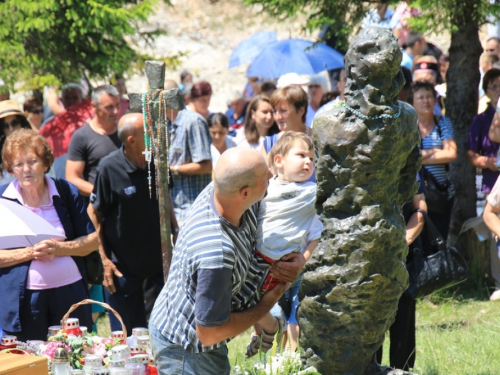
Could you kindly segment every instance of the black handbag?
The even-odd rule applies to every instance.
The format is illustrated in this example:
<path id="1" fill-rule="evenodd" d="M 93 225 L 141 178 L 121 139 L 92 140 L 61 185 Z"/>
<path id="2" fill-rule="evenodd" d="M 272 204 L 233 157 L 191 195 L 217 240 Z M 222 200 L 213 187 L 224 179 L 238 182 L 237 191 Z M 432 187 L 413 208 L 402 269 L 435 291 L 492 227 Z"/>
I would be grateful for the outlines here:
<path id="1" fill-rule="evenodd" d="M 99 285 L 103 284 L 104 272 L 104 267 L 98 250 L 97 250 L 87 255 L 82 257 L 84 261 L 88 284 Z M 57 177 L 54 181 L 64 206 L 66 207 L 67 212 L 69 217 L 69 208 L 64 189 L 58 178 Z"/>
<path id="2" fill-rule="evenodd" d="M 432 247 L 430 255 L 426 255 L 423 250 L 417 247 L 413 248 L 413 260 L 406 265 L 409 276 L 409 286 L 405 293 L 408 296 L 414 299 L 423 297 L 431 293 L 451 287 L 466 280 L 470 274 L 469 267 L 466 261 L 455 247 L 447 247 L 445 242 L 425 211 L 417 210 L 424 215 L 426 228 Z"/>

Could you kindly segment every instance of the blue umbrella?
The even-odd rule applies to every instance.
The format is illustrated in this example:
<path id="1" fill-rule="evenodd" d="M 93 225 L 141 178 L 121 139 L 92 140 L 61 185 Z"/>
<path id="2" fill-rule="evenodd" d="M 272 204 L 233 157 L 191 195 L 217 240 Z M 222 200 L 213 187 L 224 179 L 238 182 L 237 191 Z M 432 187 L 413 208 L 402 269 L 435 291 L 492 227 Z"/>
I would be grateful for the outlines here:
<path id="1" fill-rule="evenodd" d="M 266 46 L 262 51 L 252 62 L 247 72 L 247 77 L 278 78 L 284 74 L 289 73 L 294 73 L 306 75 L 313 75 L 325 70 L 337 69 L 344 67 L 344 59 L 343 55 L 327 45 L 319 43 L 315 45 L 310 41 L 298 39 L 287 39 Z"/>
<path id="2" fill-rule="evenodd" d="M 250 37 L 244 40 L 238 44 L 236 48 L 232 52 L 229 61 L 228 67 L 230 68 L 252 61 L 262 50 L 265 46 L 276 41 L 277 37 L 277 33 L 273 31 L 268 31 L 264 32 L 259 32 L 254 34 Z"/>

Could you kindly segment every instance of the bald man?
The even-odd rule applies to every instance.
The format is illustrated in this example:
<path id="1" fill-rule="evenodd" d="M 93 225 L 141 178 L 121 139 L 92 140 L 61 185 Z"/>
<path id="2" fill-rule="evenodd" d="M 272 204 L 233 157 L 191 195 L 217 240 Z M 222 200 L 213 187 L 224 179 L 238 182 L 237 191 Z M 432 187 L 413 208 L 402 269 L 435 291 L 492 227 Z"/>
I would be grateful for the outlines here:
<path id="1" fill-rule="evenodd" d="M 181 229 L 174 252 L 169 277 L 155 304 L 150 321 L 151 344 L 159 372 L 163 374 L 230 374 L 226 343 L 229 339 L 245 331 L 267 313 L 279 299 L 286 288 L 282 283 L 261 297 L 260 286 L 266 274 L 266 266 L 255 255 L 254 249 L 258 204 L 265 193 L 271 176 L 264 159 L 257 150 L 245 148 L 232 148 L 222 154 L 216 167 L 213 181 L 202 191 L 193 204 Z M 285 281 L 292 282 L 304 267 L 301 261 L 287 263 L 281 271 L 272 269 Z"/>
<path id="2" fill-rule="evenodd" d="M 156 287 L 159 293 L 163 285 L 163 280 L 159 212 L 158 203 L 156 198 L 154 165 L 151 166 L 152 181 L 150 198 L 147 164 L 143 152 L 145 148 L 144 141 L 143 118 L 139 112 L 123 115 L 118 124 L 118 137 L 124 146 L 102 159 L 98 167 L 95 184 L 90 199 L 88 212 L 99 234 L 100 246 L 99 250 L 104 267 L 104 275 L 105 299 L 122 317 L 128 332 L 133 328 L 147 326 L 143 290 L 144 279 L 149 279 Z M 115 317 L 110 315 L 111 330 L 121 330 L 121 324 Z"/>

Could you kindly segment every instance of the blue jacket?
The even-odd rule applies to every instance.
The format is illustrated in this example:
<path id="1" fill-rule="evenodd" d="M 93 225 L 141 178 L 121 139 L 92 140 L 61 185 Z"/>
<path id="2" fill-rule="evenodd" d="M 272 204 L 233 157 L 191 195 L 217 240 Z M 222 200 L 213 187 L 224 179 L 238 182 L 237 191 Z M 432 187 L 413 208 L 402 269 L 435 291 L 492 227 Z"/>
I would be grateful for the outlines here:
<path id="1" fill-rule="evenodd" d="M 31 261 L 27 261 L 10 267 L 0 268 L 0 326 L 4 330 L 11 332 L 20 332 L 22 329 L 19 317 L 19 309 L 23 301 L 26 286 L 27 276 Z M 94 227 L 87 214 L 85 203 L 83 198 L 79 193 L 77 187 L 63 179 L 59 180 L 63 191 L 59 191 L 60 195 L 65 197 L 65 200 L 58 196 L 53 196 L 53 203 L 64 229 L 67 240 L 71 240 L 95 232 Z M 72 256 L 80 272 L 85 283 L 87 286 L 87 280 L 84 259 L 78 256 Z M 7 199 L 1 196 L 7 188 L 8 184 L 0 186 L 0 198 Z M 64 201 L 68 203 L 68 209 L 64 206 Z"/>

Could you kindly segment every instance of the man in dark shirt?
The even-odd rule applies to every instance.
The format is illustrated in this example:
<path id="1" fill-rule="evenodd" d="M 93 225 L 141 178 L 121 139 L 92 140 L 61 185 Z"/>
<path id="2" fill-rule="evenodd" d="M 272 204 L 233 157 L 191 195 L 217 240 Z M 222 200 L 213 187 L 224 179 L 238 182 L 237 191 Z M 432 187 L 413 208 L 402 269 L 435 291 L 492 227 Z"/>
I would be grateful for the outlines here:
<path id="1" fill-rule="evenodd" d="M 68 160 L 66 166 L 66 179 L 76 185 L 83 196 L 88 197 L 92 191 L 95 178 L 97 165 L 101 159 L 120 147 L 121 142 L 118 138 L 117 131 L 118 116 L 120 109 L 120 100 L 118 92 L 114 86 L 108 85 L 103 85 L 96 88 L 92 95 L 92 106 L 95 111 L 95 115 L 90 122 L 79 129 L 73 134 L 68 151 Z"/>
<path id="2" fill-rule="evenodd" d="M 66 179 L 78 187 L 79 192 L 84 198 L 87 206 L 89 202 L 89 196 L 92 192 L 96 174 L 97 165 L 101 159 L 120 147 L 121 142 L 118 138 L 117 131 L 117 123 L 120 106 L 120 100 L 118 92 L 114 86 L 108 85 L 104 85 L 96 88 L 92 94 L 92 107 L 95 112 L 95 116 L 91 119 L 89 123 L 83 126 L 74 132 L 68 148 L 68 159 L 66 162 Z M 102 285 L 92 285 L 89 292 L 92 299 L 102 301 L 103 299 Z M 94 322 L 97 318 L 98 314 L 106 311 L 98 305 L 92 305 Z"/>
<path id="3" fill-rule="evenodd" d="M 150 166 L 151 174 L 151 197 L 148 182 L 148 167 L 143 152 L 145 148 L 144 141 L 143 119 L 140 113 L 133 113 L 122 116 L 118 126 L 118 137 L 124 145 L 102 160 L 98 167 L 94 188 L 90 198 L 88 212 L 99 234 L 101 258 L 104 266 L 104 283 L 106 300 L 122 317 L 128 332 L 133 328 L 147 326 L 142 283 L 149 278 L 160 292 L 163 282 L 159 211 L 156 195 L 154 168 L 154 164 Z M 117 319 L 110 315 L 111 326 L 112 330 L 120 330 L 121 324 Z M 174 230 L 177 225 L 170 215 Z"/>

